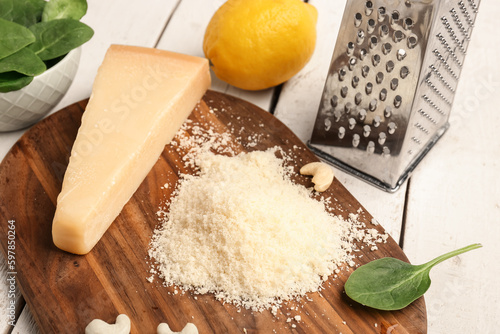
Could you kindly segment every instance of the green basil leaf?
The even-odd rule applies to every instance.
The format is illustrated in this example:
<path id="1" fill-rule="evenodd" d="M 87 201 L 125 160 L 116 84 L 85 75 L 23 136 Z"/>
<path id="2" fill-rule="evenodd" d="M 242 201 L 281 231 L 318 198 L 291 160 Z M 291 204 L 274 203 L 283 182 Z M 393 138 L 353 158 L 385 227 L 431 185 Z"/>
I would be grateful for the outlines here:
<path id="1" fill-rule="evenodd" d="M 23 48 L 15 53 L 0 60 L 0 73 L 10 72 L 13 71 L 30 76 L 34 76 L 38 75 L 42 73 L 46 70 L 46 65 L 34 52 L 27 48 Z"/>
<path id="2" fill-rule="evenodd" d="M 36 37 L 36 41 L 28 47 L 44 61 L 58 57 L 65 54 L 88 41 L 93 35 L 93 30 L 84 23 L 71 19 L 59 19 L 50 21 L 38 23 L 30 27 L 30 29 Z"/>
<path id="3" fill-rule="evenodd" d="M 28 27 L 40 21 L 42 16 L 43 11 L 46 3 L 44 0 L 0 0 L 0 17 L 7 20 L 20 24 L 26 27 Z"/>
<path id="4" fill-rule="evenodd" d="M 0 18 L 0 59 L 4 58 L 16 52 L 35 41 L 35 37 L 33 33 L 28 29 L 17 23 L 5 20 Z"/>
<path id="5" fill-rule="evenodd" d="M 372 261 L 356 269 L 350 276 L 344 286 L 346 294 L 352 299 L 363 305 L 382 310 L 398 310 L 407 306 L 425 293 L 428 289 L 431 283 L 429 273 L 432 268 L 443 261 L 452 257 L 483 246 L 479 244 L 472 244 L 472 245 L 444 254 L 422 265 L 413 265 L 394 258 L 384 258 Z"/>
<path id="6" fill-rule="evenodd" d="M 42 17 L 42 21 L 49 21 L 57 19 L 70 18 L 70 19 L 79 20 L 86 14 L 87 10 L 87 4 L 86 0 L 50 0 L 46 5 L 43 12 Z"/>
<path id="7" fill-rule="evenodd" d="M 0 92 L 3 93 L 18 90 L 28 85 L 33 80 L 33 76 L 28 76 L 15 72 L 9 72 L 5 73 L 0 73 Z"/>

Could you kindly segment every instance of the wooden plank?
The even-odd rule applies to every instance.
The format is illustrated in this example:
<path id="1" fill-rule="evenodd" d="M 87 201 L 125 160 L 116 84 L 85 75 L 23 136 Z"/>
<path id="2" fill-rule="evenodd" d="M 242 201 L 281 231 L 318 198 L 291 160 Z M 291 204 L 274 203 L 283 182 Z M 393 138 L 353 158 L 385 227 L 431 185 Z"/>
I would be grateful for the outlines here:
<path id="1" fill-rule="evenodd" d="M 425 296 L 428 303 L 429 333 L 497 333 L 500 310 L 500 288 L 497 283 L 500 272 L 497 257 L 500 252 L 498 237 L 500 233 L 500 180 L 498 176 L 500 165 L 500 132 L 498 128 L 500 117 L 498 110 L 500 91 L 500 66 L 496 52 L 492 52 L 491 47 L 500 45 L 500 35 L 491 33 L 497 25 L 500 8 L 496 2 L 482 1 L 465 62 L 450 119 L 451 127 L 414 174 L 410 183 L 407 221 L 404 249 L 413 263 L 422 263 L 441 254 L 468 244 L 479 242 L 485 247 L 443 262 L 431 272 L 432 286 Z"/>
<path id="2" fill-rule="evenodd" d="M 284 123 L 304 142 L 310 139 L 319 104 L 338 33 L 345 6 L 345 1 L 337 1 L 334 6 L 330 1 L 308 1 L 318 9 L 317 40 L 315 51 L 309 63 L 295 76 L 284 84 L 274 115 Z M 363 205 L 385 228 L 395 240 L 399 240 L 403 216 L 406 187 L 406 182 L 397 193 L 391 194 L 373 187 L 362 181 L 337 169 L 336 176 Z"/>
<path id="3" fill-rule="evenodd" d="M 197 56 L 204 57 L 202 45 L 206 27 L 214 13 L 225 1 L 221 0 L 208 1 L 204 0 L 183 0 L 179 5 L 170 21 L 157 46 L 157 48 L 169 50 Z M 269 110 L 274 88 L 258 91 L 248 91 L 239 89 L 224 82 L 217 78 L 212 71 L 212 85 L 211 89 L 244 99 L 256 105 L 265 110 Z"/>
<path id="4" fill-rule="evenodd" d="M 8 274 L 8 272 L 15 272 L 15 260 L 10 260 L 8 265 L 12 265 L 11 270 L 8 270 L 7 260 L 3 255 L 0 259 L 0 279 L 2 283 L 2 289 L 3 289 L 0 301 L 0 316 L 2 320 L 0 329 L 0 333 L 6 334 L 10 332 L 10 331 L 16 323 L 25 303 L 22 297 L 17 283 L 15 280 L 15 274 Z"/>
<path id="5" fill-rule="evenodd" d="M 28 306 L 25 306 L 23 309 L 21 314 L 18 320 L 18 323 L 11 333 L 14 334 L 40 334 L 40 332 L 33 318 L 31 311 L 30 311 Z"/>
<path id="6" fill-rule="evenodd" d="M 397 325 L 400 333 L 426 333 L 425 300 L 420 299 L 402 311 L 382 312 L 360 306 L 344 296 L 343 286 L 353 268 L 341 270 L 336 278 L 332 274 L 319 293 L 309 293 L 305 299 L 284 304 L 274 317 L 270 311 L 254 312 L 223 303 L 210 294 L 193 297 L 192 293 L 174 294 L 174 288 L 148 282 L 150 265 L 146 259 L 151 233 L 158 223 L 155 213 L 160 205 L 171 195 L 172 190 L 162 190 L 159 184 L 176 184 L 179 170 L 185 173 L 194 173 L 194 169 L 181 163 L 186 152 L 182 147 L 167 145 L 158 162 L 102 239 L 90 253 L 84 256 L 69 254 L 58 249 L 53 245 L 50 231 L 55 205 L 70 147 L 76 135 L 86 101 L 68 107 L 39 123 L 24 135 L 0 166 L 0 216 L 3 221 L 10 215 L 16 220 L 18 262 L 17 267 L 17 278 L 24 296 L 42 333 L 78 333 L 93 319 L 97 317 L 111 323 L 120 312 L 132 317 L 132 333 L 153 333 L 160 322 L 167 321 L 176 331 L 192 321 L 202 333 L 241 332 L 246 329 L 258 332 L 273 330 L 277 333 L 323 333 L 326 327 L 333 332 L 380 333 L 380 328 Z M 203 102 L 189 117 L 199 127 L 216 132 L 227 132 L 242 140 L 231 143 L 243 151 L 263 150 L 278 145 L 286 152 L 293 152 L 294 161 L 288 162 L 297 174 L 291 179 L 305 186 L 311 186 L 310 178 L 299 176 L 297 162 L 305 163 L 318 160 L 291 131 L 270 114 L 247 102 L 215 92 L 208 92 L 204 99 L 211 109 Z M 361 204 L 336 180 L 323 196 L 332 196 L 332 204 L 327 204 L 332 211 L 345 217 L 350 213 L 356 214 Z M 378 249 L 373 251 L 368 247 L 360 248 L 354 260 L 356 264 L 364 264 L 376 258 L 388 256 L 406 259 L 398 245 L 390 237 L 387 243 L 378 244 Z M 6 253 L 7 223 L 0 225 L 2 252 Z M 301 322 L 291 323 L 286 321 L 292 306 L 302 318 Z M 370 226 L 371 216 L 364 212 L 358 219 Z M 246 142 L 250 138 L 263 138 L 255 144 L 253 140 Z M 378 231 L 383 233 L 383 227 L 377 226 Z"/>

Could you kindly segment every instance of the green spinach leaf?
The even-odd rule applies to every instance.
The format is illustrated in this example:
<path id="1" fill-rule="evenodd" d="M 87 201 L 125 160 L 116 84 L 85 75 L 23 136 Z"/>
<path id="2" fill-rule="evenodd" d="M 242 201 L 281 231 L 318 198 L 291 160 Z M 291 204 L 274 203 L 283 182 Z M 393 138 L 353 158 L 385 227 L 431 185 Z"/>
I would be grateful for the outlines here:
<path id="1" fill-rule="evenodd" d="M 79 20 L 86 14 L 87 8 L 87 4 L 86 0 L 50 0 L 46 5 L 43 12 L 42 17 L 42 21 L 49 21 L 57 19 L 70 18 L 70 19 Z"/>
<path id="2" fill-rule="evenodd" d="M 28 76 L 15 72 L 0 73 L 0 92 L 7 92 L 11 91 L 18 90 L 29 84 L 33 80 L 33 76 Z"/>
<path id="3" fill-rule="evenodd" d="M 12 21 L 14 6 L 14 0 L 0 0 L 0 18 L 10 21 Z"/>
<path id="4" fill-rule="evenodd" d="M 345 285 L 345 292 L 352 299 L 366 306 L 382 310 L 398 310 L 407 306 L 426 292 L 431 284 L 429 273 L 434 266 L 452 257 L 477 248 L 481 247 L 480 243 L 471 245 L 440 256 L 422 265 L 413 265 L 394 258 L 383 258 L 368 263 L 360 267 L 353 272 L 348 279 Z"/>
<path id="5" fill-rule="evenodd" d="M 0 17 L 5 19 L 9 21 L 15 22 L 24 26 L 28 27 L 40 21 L 42 16 L 43 11 L 46 3 L 44 0 L 0 0 Z"/>
<path id="6" fill-rule="evenodd" d="M 50 21 L 38 23 L 30 27 L 30 29 L 36 37 L 36 41 L 32 44 L 28 47 L 43 60 L 49 60 L 65 54 L 88 41 L 93 35 L 93 30 L 84 23 L 71 19 L 58 19 Z"/>
<path id="7" fill-rule="evenodd" d="M 28 29 L 19 24 L 9 21 L 0 18 L 0 59 L 4 58 L 16 52 L 35 41 L 35 37 L 33 33 Z"/>
<path id="8" fill-rule="evenodd" d="M 35 76 L 40 74 L 44 72 L 47 68 L 45 64 L 34 52 L 27 48 L 23 48 L 15 53 L 0 60 L 0 73 L 2 73 L 14 71 L 23 74 L 31 76 Z"/>

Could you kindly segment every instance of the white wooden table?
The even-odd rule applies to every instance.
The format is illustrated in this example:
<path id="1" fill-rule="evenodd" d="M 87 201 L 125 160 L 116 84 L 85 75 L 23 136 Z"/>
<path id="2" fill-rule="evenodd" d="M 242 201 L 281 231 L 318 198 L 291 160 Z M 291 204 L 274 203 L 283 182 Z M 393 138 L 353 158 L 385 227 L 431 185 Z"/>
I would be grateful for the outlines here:
<path id="1" fill-rule="evenodd" d="M 337 176 L 351 192 L 400 244 L 412 263 L 423 263 L 440 254 L 479 241 L 485 247 L 447 261 L 431 271 L 433 283 L 426 295 L 428 322 L 428 333 L 500 333 L 497 327 L 500 322 L 500 268 L 497 257 L 500 253 L 500 181 L 500 63 L 500 36 L 496 21 L 500 16 L 500 3 L 490 0 L 482 0 L 450 119 L 451 128 L 417 168 L 410 179 L 394 194 L 386 193 L 339 171 Z M 54 111 L 88 97 L 98 67 L 108 46 L 113 43 L 155 47 L 203 57 L 202 42 L 205 28 L 213 13 L 225 1 L 221 0 L 105 0 L 89 0 L 89 10 L 83 20 L 95 30 L 94 38 L 84 46 L 79 69 L 73 85 Z M 239 90 L 214 78 L 212 89 L 235 95 L 271 111 L 305 141 L 309 139 L 346 0 L 309 0 L 318 10 L 318 42 L 313 57 L 303 70 L 283 86 L 276 105 L 272 106 L 274 90 L 251 92 Z M 1 258 L 0 305 L 0 333 L 39 333 L 21 295 L 17 294 L 16 304 L 17 312 L 15 328 L 8 324 L 8 288 L 5 261 Z M 4 157 L 10 148 L 24 131 L 0 134 L 0 160 Z"/>

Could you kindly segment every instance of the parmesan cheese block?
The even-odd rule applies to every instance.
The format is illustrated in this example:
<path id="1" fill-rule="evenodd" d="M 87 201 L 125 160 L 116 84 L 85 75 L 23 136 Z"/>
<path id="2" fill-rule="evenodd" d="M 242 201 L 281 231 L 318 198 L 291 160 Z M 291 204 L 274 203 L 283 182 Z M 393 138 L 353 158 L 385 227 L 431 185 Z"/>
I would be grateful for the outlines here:
<path id="1" fill-rule="evenodd" d="M 113 45 L 108 50 L 96 77 L 89 103 L 82 118 L 82 123 L 73 146 L 69 163 L 58 199 L 52 230 L 53 240 L 56 246 L 63 250 L 77 254 L 86 254 L 93 248 L 135 192 L 155 163 L 166 145 L 170 141 L 210 86 L 209 66 L 207 59 L 147 48 Z"/>

